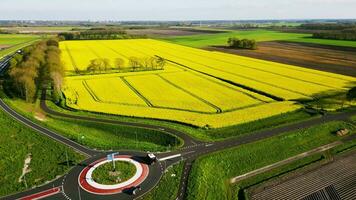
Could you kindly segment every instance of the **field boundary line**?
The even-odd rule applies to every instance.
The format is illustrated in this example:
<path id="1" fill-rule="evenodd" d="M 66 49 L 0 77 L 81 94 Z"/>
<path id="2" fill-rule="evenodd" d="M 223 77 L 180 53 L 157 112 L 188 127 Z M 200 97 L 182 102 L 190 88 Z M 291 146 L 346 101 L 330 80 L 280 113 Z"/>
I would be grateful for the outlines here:
<path id="1" fill-rule="evenodd" d="M 246 79 L 250 81 L 252 80 L 253 81 L 266 85 L 277 88 L 283 90 L 288 91 L 293 93 L 302 95 L 308 97 L 310 96 L 307 94 L 289 89 L 273 84 L 262 81 L 259 80 L 251 77 L 231 72 L 221 69 L 217 68 L 207 65 L 198 63 L 189 59 L 178 57 L 178 58 L 200 65 L 204 67 L 228 74 Z M 201 73 L 208 74 L 208 73 L 203 72 L 189 67 L 190 69 Z M 219 77 L 212 75 L 210 75 L 217 78 Z M 165 59 L 167 60 L 172 62 L 172 61 L 172 60 Z M 219 78 L 219 79 L 223 80 L 223 78 Z M 230 81 L 230 82 L 234 82 L 235 83 L 234 81 Z M 173 61 L 176 63 L 178 62 Z M 186 65 L 181 64 L 184 66 Z M 177 57 L 176 55 L 175 57 Z M 236 84 L 238 84 L 237 82 Z"/>
<path id="2" fill-rule="evenodd" d="M 264 82 L 256 79 L 227 71 L 219 69 L 216 68 L 208 65 L 198 63 L 189 59 L 180 57 L 180 56 L 173 55 L 170 53 L 165 52 L 165 53 L 177 58 L 191 62 L 211 69 L 225 73 L 246 79 L 250 81 L 254 81 L 260 83 L 283 90 L 302 95 L 306 97 L 309 97 L 309 95 L 296 91 L 281 87 L 280 86 L 269 83 Z M 217 77 L 201 71 L 192 68 L 174 61 L 169 59 L 167 59 L 156 54 L 155 56 L 158 57 L 162 58 L 172 63 L 177 64 L 194 71 L 213 77 L 224 81 L 225 82 L 241 87 L 243 86 L 245 90 L 246 89 L 255 92 L 273 99 L 279 101 L 285 100 L 285 99 L 256 89 L 237 83 L 233 81 L 229 81 L 225 79 Z M 154 49 L 150 46 L 144 45 L 146 44 L 141 44 L 141 46 L 145 46 L 150 49 L 160 52 L 159 50 Z"/>
<path id="3" fill-rule="evenodd" d="M 279 63 L 277 62 L 260 59 L 256 59 L 251 57 L 236 55 L 237 54 L 225 53 L 228 54 L 234 56 L 243 57 L 240 59 L 242 59 L 253 62 L 258 63 L 269 65 L 271 65 L 271 63 L 266 63 L 268 62 L 272 62 L 278 64 L 277 67 L 282 68 L 286 68 L 301 72 L 308 73 L 312 74 L 312 73 L 307 71 L 308 69 L 308 68 L 303 67 L 294 65 L 287 66 L 290 64 Z M 310 70 L 313 70 L 318 72 L 317 75 L 320 76 L 337 79 L 345 81 L 349 81 L 349 80 L 341 78 L 328 75 L 319 73 L 324 71 L 317 70 L 313 69 L 309 69 Z M 211 52 L 215 54 L 220 53 L 224 53 L 224 52 L 217 51 L 215 52 Z M 282 65 L 287 65 L 285 66 L 280 66 Z M 332 73 L 330 72 L 325 72 L 327 73 Z M 347 75 L 343 75 L 341 76 L 345 76 Z M 249 60 L 250 59 L 252 60 Z"/>
<path id="4" fill-rule="evenodd" d="M 123 54 L 112 48 L 106 44 L 104 43 L 106 42 L 102 42 L 101 45 L 109 49 L 118 55 L 120 55 L 120 56 L 125 58 L 128 59 L 129 59 L 129 56 Z"/>
<path id="5" fill-rule="evenodd" d="M 326 145 L 324 145 L 319 147 L 305 152 L 299 154 L 288 158 L 278 162 L 276 162 L 270 165 L 265 166 L 260 168 L 241 175 L 234 177 L 230 179 L 230 183 L 232 184 L 237 182 L 254 176 L 268 171 L 273 169 L 303 158 L 308 156 L 313 155 L 317 153 L 320 153 L 335 147 L 344 143 L 340 141 L 337 141 Z"/>
<path id="6" fill-rule="evenodd" d="M 139 97 L 146 101 L 147 99 L 148 106 L 153 108 L 164 109 L 171 110 L 182 111 L 195 113 L 206 114 L 216 114 L 216 112 L 211 112 L 197 111 L 193 110 L 185 109 L 170 107 L 160 106 L 154 105 L 145 97 L 133 86 L 124 78 L 126 77 L 121 77 L 119 78 L 125 82 L 129 88 L 133 90 Z"/>
<path id="7" fill-rule="evenodd" d="M 181 48 L 185 50 L 181 50 L 184 51 L 189 54 L 193 54 L 197 56 L 202 58 L 215 60 L 221 62 L 240 66 L 245 68 L 252 69 L 259 71 L 276 75 L 304 82 L 316 85 L 321 85 L 325 87 L 336 89 L 340 89 L 331 86 L 320 83 L 318 83 L 311 81 L 305 80 L 290 76 L 286 75 L 261 69 L 237 63 L 231 62 L 224 60 L 216 58 L 215 58 L 204 56 L 194 52 L 195 51 L 184 49 L 186 48 Z M 166 49 L 170 47 L 160 44 L 157 45 Z M 244 60 L 250 61 L 254 61 L 251 59 L 252 60 L 244 58 Z M 312 73 L 304 71 L 303 72 L 305 73 L 312 74 Z M 329 78 L 333 78 L 336 79 L 338 78 L 328 76 Z M 272 65 L 269 63 L 264 63 L 264 64 L 268 65 Z M 279 66 L 277 67 L 281 68 L 283 67 Z M 288 68 L 292 70 L 294 69 L 290 68 Z M 201 50 L 204 51 L 206 50 Z M 241 55 L 240 57 L 242 57 Z M 318 73 L 317 75 L 319 75 Z"/>
<path id="8" fill-rule="evenodd" d="M 188 94 L 198 100 L 206 104 L 211 107 L 212 107 L 217 110 L 216 111 L 217 113 L 221 113 L 223 112 L 221 108 L 206 100 L 202 98 L 197 95 L 196 95 L 180 86 L 170 81 L 166 78 L 165 78 L 159 74 L 156 74 L 156 76 L 157 76 L 169 84 L 182 91 Z"/>
<path id="9" fill-rule="evenodd" d="M 194 75 L 211 82 L 227 88 L 235 91 L 240 92 L 254 99 L 265 103 L 269 103 L 271 101 L 265 101 L 256 97 L 251 94 L 248 93 L 244 91 L 242 91 L 247 89 L 243 89 L 243 90 L 241 88 L 231 84 L 229 84 L 219 79 L 213 78 L 215 79 L 210 79 L 213 77 L 208 76 L 207 78 L 207 75 L 196 72 L 190 70 L 186 70 L 186 72 L 190 72 L 189 73 Z M 259 95 L 261 95 L 260 93 Z M 264 94 L 263 96 L 265 96 Z M 208 78 L 209 77 L 211 78 Z"/>
<path id="10" fill-rule="evenodd" d="M 300 79 L 293 77 L 288 76 L 265 70 L 252 67 L 232 62 L 229 62 L 222 59 L 215 58 L 211 58 L 209 59 L 217 60 L 223 62 L 241 66 L 244 67 L 253 69 L 273 74 L 290 78 L 297 80 L 314 84 L 318 85 L 322 85 L 326 87 L 334 88 L 335 89 L 334 87 L 321 84 L 310 81 Z M 276 62 L 272 62 L 278 64 L 276 66 L 276 67 L 281 68 L 288 68 L 288 69 L 302 72 L 319 76 L 322 76 L 330 78 L 337 79 L 345 81 L 349 81 L 349 80 L 341 78 L 318 73 L 313 73 L 306 70 L 300 69 L 298 69 L 302 67 L 300 67 L 292 65 L 289 66 L 286 64 Z M 272 64 L 268 62 L 272 61 L 268 61 L 260 59 L 251 58 L 246 56 L 242 56 L 229 53 L 227 53 L 230 56 L 235 56 L 247 61 L 252 61 L 250 62 L 265 64 L 271 66 Z M 191 50 L 192 49 L 201 51 L 206 52 L 214 53 L 216 55 L 226 53 L 218 51 L 216 52 L 206 51 L 208 50 L 194 48 L 182 45 L 178 45 L 184 47 L 184 51 L 190 54 L 193 54 L 200 57 L 207 57 L 198 54 Z M 158 44 L 156 45 L 167 49 L 168 48 L 165 43 Z M 172 45 L 176 45 L 178 44 L 174 44 Z M 285 65 L 287 66 L 282 66 Z M 338 89 L 340 88 L 335 88 Z"/>
<path id="11" fill-rule="evenodd" d="M 215 76 L 198 70 L 192 68 L 174 61 L 164 58 L 162 58 L 169 62 L 176 64 L 189 69 L 198 73 L 204 74 L 205 75 L 219 80 L 227 83 L 241 88 L 267 97 L 277 101 L 285 101 L 285 99 L 265 92 L 263 91 L 258 90 L 241 84 L 228 80 L 218 77 Z M 159 57 L 161 56 L 156 56 Z"/>
<path id="12" fill-rule="evenodd" d="M 86 81 L 87 80 L 83 80 L 82 83 L 85 88 L 95 101 L 100 102 L 102 102 L 96 95 L 92 89 L 90 87 Z"/>
<path id="13" fill-rule="evenodd" d="M 69 56 L 72 63 L 72 65 L 76 73 L 79 73 L 79 70 L 73 57 L 67 45 L 68 44 L 64 44 L 65 46 L 65 48 Z"/>
<path id="14" fill-rule="evenodd" d="M 124 78 L 126 77 L 120 77 L 120 78 L 123 82 L 128 87 L 140 98 L 150 107 L 154 107 L 152 103 L 145 97 L 133 86 Z"/>

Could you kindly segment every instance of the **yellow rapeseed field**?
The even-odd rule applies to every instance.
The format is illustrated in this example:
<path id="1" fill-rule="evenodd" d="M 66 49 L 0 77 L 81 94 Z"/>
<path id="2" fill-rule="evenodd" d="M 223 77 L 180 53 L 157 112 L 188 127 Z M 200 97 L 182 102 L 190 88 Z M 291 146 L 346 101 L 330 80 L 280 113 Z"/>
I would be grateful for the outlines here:
<path id="1" fill-rule="evenodd" d="M 128 116 L 132 116 L 177 121 L 199 126 L 223 127 L 252 121 L 299 109 L 301 106 L 292 101 L 299 99 L 308 99 L 334 91 L 341 91 L 347 89 L 355 84 L 355 78 L 288 65 L 228 54 L 197 49 L 150 39 L 137 39 L 133 40 L 68 41 L 61 42 L 62 58 L 68 71 L 85 70 L 91 60 L 98 58 L 108 58 L 112 65 L 117 57 L 123 59 L 126 67 L 129 67 L 129 57 L 151 57 L 158 56 L 166 59 L 167 64 L 163 70 L 117 73 L 97 75 L 83 75 L 66 77 L 63 91 L 67 99 L 67 106 L 77 109 Z M 278 99 L 284 99 L 284 101 L 275 101 Z"/>

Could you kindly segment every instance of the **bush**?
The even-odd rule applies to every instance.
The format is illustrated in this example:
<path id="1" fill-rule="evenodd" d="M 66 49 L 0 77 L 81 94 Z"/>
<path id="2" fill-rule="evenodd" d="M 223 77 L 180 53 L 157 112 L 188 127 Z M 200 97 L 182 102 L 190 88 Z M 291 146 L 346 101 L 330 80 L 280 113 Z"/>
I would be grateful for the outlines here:
<path id="1" fill-rule="evenodd" d="M 255 40 L 243 39 L 241 40 L 237 38 L 232 37 L 234 38 L 229 38 L 228 41 L 228 46 L 232 48 L 250 49 L 254 49 L 253 50 L 257 49 L 257 44 Z"/>

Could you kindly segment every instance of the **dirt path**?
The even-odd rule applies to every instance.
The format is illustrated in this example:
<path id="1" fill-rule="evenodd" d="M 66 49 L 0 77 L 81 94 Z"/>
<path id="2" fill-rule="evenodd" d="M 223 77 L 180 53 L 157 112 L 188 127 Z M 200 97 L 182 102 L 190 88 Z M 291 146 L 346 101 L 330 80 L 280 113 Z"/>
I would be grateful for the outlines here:
<path id="1" fill-rule="evenodd" d="M 318 45 L 303 43 L 281 42 L 261 42 L 258 49 L 256 50 L 231 49 L 222 47 L 209 47 L 208 50 L 212 50 L 221 51 L 234 54 L 256 58 L 266 60 L 299 66 L 329 72 L 352 76 L 356 76 L 356 48 L 342 47 L 337 47 L 322 45 Z"/>
<path id="2" fill-rule="evenodd" d="M 30 154 L 28 154 L 24 162 L 24 165 L 22 171 L 22 175 L 19 177 L 18 182 L 22 182 L 23 181 L 23 177 L 32 170 L 29 169 L 30 162 L 31 164 L 32 155 Z"/>

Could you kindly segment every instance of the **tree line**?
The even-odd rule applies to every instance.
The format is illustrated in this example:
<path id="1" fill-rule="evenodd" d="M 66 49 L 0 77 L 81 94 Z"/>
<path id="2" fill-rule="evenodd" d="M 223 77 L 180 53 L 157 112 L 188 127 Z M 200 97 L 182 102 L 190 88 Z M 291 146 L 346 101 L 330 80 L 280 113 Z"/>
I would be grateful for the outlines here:
<path id="1" fill-rule="evenodd" d="M 246 49 L 250 49 L 254 50 L 257 49 L 257 42 L 255 40 L 245 39 L 241 39 L 233 37 L 228 39 L 228 46 L 231 48 L 237 48 Z"/>
<path id="2" fill-rule="evenodd" d="M 312 23 L 308 24 L 302 24 L 298 27 L 299 29 L 312 30 L 332 30 L 340 30 L 355 29 L 356 27 L 356 23 Z"/>
<path id="3" fill-rule="evenodd" d="M 352 30 L 349 30 L 335 31 L 323 32 L 319 32 L 313 33 L 313 38 L 326 39 L 343 40 L 356 41 L 356 28 Z"/>
<path id="4" fill-rule="evenodd" d="M 116 58 L 112 64 L 109 59 L 105 58 L 100 58 L 92 59 L 87 67 L 86 72 L 91 74 L 108 72 L 109 71 L 114 70 L 125 71 L 129 71 L 133 72 L 138 71 L 159 70 L 163 70 L 166 64 L 166 60 L 160 57 L 129 57 L 128 60 L 128 64 L 124 59 L 120 58 Z"/>
<path id="5" fill-rule="evenodd" d="M 142 38 L 146 38 L 146 36 L 144 35 L 128 35 L 126 31 L 119 29 L 101 29 L 97 28 L 99 29 L 94 29 L 76 32 L 71 32 L 59 33 L 58 36 L 63 40 L 104 40 L 127 39 Z"/>
<path id="6" fill-rule="evenodd" d="M 8 72 L 9 78 L 9 87 L 11 87 L 11 92 L 17 96 L 24 99 L 29 102 L 32 102 L 36 97 L 37 93 L 41 88 L 42 86 L 51 85 L 52 89 L 52 95 L 55 101 L 58 102 L 61 96 L 61 89 L 63 84 L 64 68 L 60 59 L 60 50 L 58 46 L 58 42 L 55 38 L 38 42 L 23 49 L 21 54 L 16 54 L 10 61 L 10 67 Z"/>

